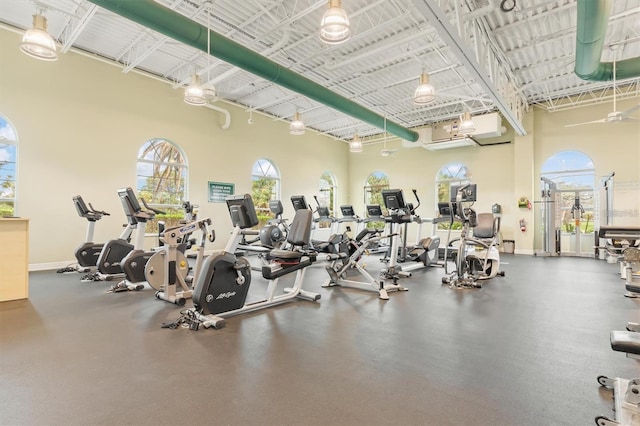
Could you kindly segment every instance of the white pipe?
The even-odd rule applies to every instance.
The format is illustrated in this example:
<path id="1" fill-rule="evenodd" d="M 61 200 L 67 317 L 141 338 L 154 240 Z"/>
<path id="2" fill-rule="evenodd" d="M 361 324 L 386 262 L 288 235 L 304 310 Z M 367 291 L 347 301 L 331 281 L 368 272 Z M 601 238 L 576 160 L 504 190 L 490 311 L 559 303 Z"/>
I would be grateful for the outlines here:
<path id="1" fill-rule="evenodd" d="M 225 115 L 225 122 L 221 127 L 221 129 L 226 130 L 230 127 L 231 121 L 231 116 L 229 111 L 223 108 L 210 104 L 206 104 L 205 107 L 222 113 Z"/>

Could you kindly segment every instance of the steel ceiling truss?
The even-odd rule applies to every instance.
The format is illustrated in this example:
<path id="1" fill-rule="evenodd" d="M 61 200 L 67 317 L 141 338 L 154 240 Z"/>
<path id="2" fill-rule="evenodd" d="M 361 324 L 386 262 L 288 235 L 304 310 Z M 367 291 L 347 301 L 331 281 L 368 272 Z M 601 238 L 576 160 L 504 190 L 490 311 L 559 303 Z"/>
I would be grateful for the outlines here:
<path id="1" fill-rule="evenodd" d="M 551 112 L 561 111 L 596 104 L 607 103 L 613 100 L 614 89 L 610 82 L 605 82 L 597 86 L 589 86 L 584 88 L 579 94 L 575 95 L 575 89 L 570 89 L 556 92 L 554 97 L 545 99 L 535 103 L 535 105 Z M 631 83 L 623 85 L 618 85 L 615 89 L 616 99 L 621 100 L 640 96 L 640 79 L 634 79 Z"/>
<path id="2" fill-rule="evenodd" d="M 475 114 L 498 110 L 520 134 L 523 114 L 531 104 L 553 112 L 612 100 L 613 89 L 610 84 L 578 80 L 574 72 L 576 0 L 538 0 L 519 3 L 512 13 L 502 13 L 496 0 L 352 0 L 346 3 L 354 34 L 347 44 L 330 46 L 318 41 L 317 24 L 328 3 L 324 0 L 154 0 L 294 71 L 406 127 L 417 127 L 450 119 L 465 111 Z M 200 75 L 205 87 L 214 85 L 221 98 L 273 116 L 280 121 L 290 119 L 296 110 L 300 110 L 308 127 L 336 138 L 350 139 L 356 130 L 362 137 L 379 134 L 380 130 L 228 64 L 207 54 L 101 10 L 85 0 L 38 0 L 37 4 L 50 11 L 50 28 L 58 37 L 64 53 L 77 44 L 83 49 L 114 60 L 122 65 L 124 72 L 141 69 L 171 81 L 175 89 L 188 84 L 193 71 Z M 613 4 L 606 44 L 619 44 L 618 57 L 634 57 L 640 55 L 640 28 L 637 24 L 640 9 L 629 0 L 620 0 Z M 422 69 L 428 71 L 438 94 L 434 104 L 421 107 L 413 105 L 412 96 Z M 640 96 L 640 78 L 621 82 L 615 93 L 618 99 Z M 30 11 L 18 0 L 2 0 L 11 2 L 16 11 L 12 16 L 25 15 L 24 29 L 30 25 Z M 612 53 L 605 49 L 602 59 L 612 61 Z"/>

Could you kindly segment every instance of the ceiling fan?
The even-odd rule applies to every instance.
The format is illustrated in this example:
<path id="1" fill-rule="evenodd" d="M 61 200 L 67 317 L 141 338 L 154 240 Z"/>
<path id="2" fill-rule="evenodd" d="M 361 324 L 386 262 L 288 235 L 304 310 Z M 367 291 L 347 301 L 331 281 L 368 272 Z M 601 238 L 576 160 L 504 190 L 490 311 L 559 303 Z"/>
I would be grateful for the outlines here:
<path id="1" fill-rule="evenodd" d="M 608 114 L 606 118 L 597 120 L 579 123 L 566 125 L 563 127 L 573 127 L 587 124 L 604 123 L 631 122 L 640 122 L 640 118 L 631 117 L 630 115 L 637 110 L 640 109 L 640 104 L 621 112 L 617 111 L 616 102 L 616 61 L 615 48 L 618 46 L 611 46 L 611 49 L 614 50 L 613 67 L 613 111 Z"/>
<path id="2" fill-rule="evenodd" d="M 400 150 L 398 149 L 388 149 L 387 146 L 387 139 L 389 139 L 390 138 L 386 131 L 386 115 L 385 113 L 384 124 L 384 135 L 382 139 L 383 141 L 383 148 L 380 152 L 381 156 L 386 157 L 394 156 L 392 155 L 396 152 Z"/>
<path id="3" fill-rule="evenodd" d="M 389 149 L 383 148 L 381 151 L 381 156 L 386 157 L 392 156 L 395 152 L 399 151 L 399 149 Z"/>

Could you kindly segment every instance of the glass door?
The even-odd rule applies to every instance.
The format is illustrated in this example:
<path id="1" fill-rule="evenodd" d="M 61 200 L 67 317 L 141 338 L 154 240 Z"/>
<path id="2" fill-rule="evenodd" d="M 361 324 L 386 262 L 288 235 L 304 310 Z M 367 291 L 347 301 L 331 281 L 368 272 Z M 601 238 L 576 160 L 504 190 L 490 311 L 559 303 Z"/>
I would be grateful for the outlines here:
<path id="1" fill-rule="evenodd" d="M 597 204 L 597 193 L 590 189 L 564 189 L 558 191 L 559 199 L 560 202 L 556 203 L 557 211 L 557 217 L 561 217 L 561 255 L 571 256 L 594 257 L 595 234 L 594 233 L 597 228 L 598 215 Z"/>

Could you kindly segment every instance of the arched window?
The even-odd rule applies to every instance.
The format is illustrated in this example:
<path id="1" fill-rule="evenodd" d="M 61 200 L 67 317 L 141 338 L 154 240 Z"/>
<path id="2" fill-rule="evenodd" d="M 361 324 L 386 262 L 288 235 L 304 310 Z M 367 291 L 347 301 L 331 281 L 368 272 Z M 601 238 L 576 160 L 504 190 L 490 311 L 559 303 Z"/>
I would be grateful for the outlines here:
<path id="1" fill-rule="evenodd" d="M 319 185 L 319 201 L 321 205 L 328 207 L 330 212 L 332 216 L 336 216 L 336 209 L 337 186 L 335 176 L 329 171 L 324 171 L 320 178 Z"/>
<path id="2" fill-rule="evenodd" d="M 329 171 L 324 171 L 319 182 L 319 192 L 318 201 L 320 205 L 328 207 L 330 216 L 335 217 L 336 213 L 335 207 L 336 199 L 336 188 L 337 190 L 336 180 L 333 174 Z M 331 222 L 327 221 L 321 221 L 317 224 L 319 228 L 328 228 L 331 226 Z"/>
<path id="3" fill-rule="evenodd" d="M 390 188 L 388 175 L 380 171 L 377 171 L 370 174 L 365 181 L 364 192 L 364 199 L 365 205 L 376 204 L 381 205 L 384 210 L 384 204 L 382 196 L 382 191 Z"/>
<path id="4" fill-rule="evenodd" d="M 15 129 L 11 124 L 4 116 L 0 115 L 0 217 L 15 216 L 16 192 L 16 176 L 17 154 L 17 137 Z"/>
<path id="5" fill-rule="evenodd" d="M 174 226 L 185 216 L 182 208 L 183 202 L 188 200 L 187 187 L 188 167 L 186 157 L 180 148 L 173 143 L 164 139 L 151 139 L 143 144 L 139 151 L 137 163 L 137 196 L 142 198 L 151 206 L 163 210 L 166 214 L 156 215 L 155 219 L 147 224 L 147 232 L 154 234 L 157 230 L 157 220 L 165 221 L 167 227 Z"/>
<path id="6" fill-rule="evenodd" d="M 269 209 L 269 201 L 280 199 L 280 174 L 274 163 L 266 159 L 259 159 L 254 164 L 252 170 L 252 197 L 260 223 L 259 226 L 263 226 L 268 220 L 273 217 Z"/>
<path id="7" fill-rule="evenodd" d="M 550 180 L 555 183 L 557 190 L 555 204 L 555 218 L 561 218 L 561 229 L 564 234 L 582 234 L 593 233 L 598 223 L 598 213 L 596 204 L 597 194 L 594 190 L 595 186 L 595 170 L 593 160 L 584 153 L 577 151 L 564 151 L 555 154 L 546 160 L 541 169 L 541 176 Z M 593 240 L 584 237 L 578 246 L 563 244 L 562 252 L 584 252 L 591 253 Z"/>
<path id="8" fill-rule="evenodd" d="M 435 184 L 436 204 L 439 202 L 446 202 L 450 201 L 450 190 L 451 186 L 464 184 L 470 182 L 468 170 L 466 166 L 461 163 L 449 163 L 441 168 L 438 172 L 435 179 Z"/>
<path id="9" fill-rule="evenodd" d="M 555 154 L 546 160 L 541 169 L 541 176 L 549 179 L 556 183 L 558 189 L 571 189 L 576 188 L 587 189 L 593 189 L 595 184 L 595 171 L 593 162 L 590 157 L 583 153 L 578 151 L 564 151 Z"/>
<path id="10" fill-rule="evenodd" d="M 469 183 L 469 173 L 467 167 L 461 163 L 449 163 L 441 168 L 436 175 L 435 182 L 436 205 L 440 202 L 449 202 L 451 197 L 450 192 L 451 187 L 454 186 Z M 461 229 L 461 222 L 454 222 L 452 226 L 448 222 L 438 223 L 438 229 L 448 229 L 450 225 L 452 229 Z"/>

